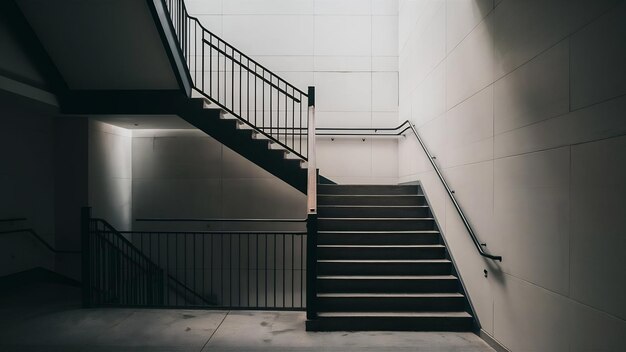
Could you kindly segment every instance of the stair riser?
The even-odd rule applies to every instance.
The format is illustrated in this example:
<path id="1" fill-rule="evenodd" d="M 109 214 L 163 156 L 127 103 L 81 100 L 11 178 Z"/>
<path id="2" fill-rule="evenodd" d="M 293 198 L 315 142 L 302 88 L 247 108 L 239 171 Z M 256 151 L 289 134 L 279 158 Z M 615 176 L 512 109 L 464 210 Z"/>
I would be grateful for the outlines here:
<path id="1" fill-rule="evenodd" d="M 315 320 L 307 320 L 306 325 L 306 331 L 409 331 L 471 331 L 473 328 L 473 323 L 471 317 L 419 317 L 399 318 L 355 317 L 340 318 L 319 318 Z"/>
<path id="2" fill-rule="evenodd" d="M 346 312 L 380 312 L 391 311 L 396 312 L 419 311 L 442 312 L 465 311 L 465 302 L 463 297 L 432 297 L 406 298 L 402 297 L 386 298 L 377 297 L 367 298 L 356 297 L 344 298 L 334 298 L 319 297 L 317 302 L 320 312 L 331 312 L 335 311 Z"/>
<path id="3" fill-rule="evenodd" d="M 406 280 L 398 279 L 392 280 L 370 279 L 317 279 L 318 292 L 322 293 L 326 292 L 343 293 L 357 292 L 366 293 L 422 293 L 433 292 L 446 293 L 459 292 L 459 282 L 455 279 L 434 279 Z"/>
<path id="4" fill-rule="evenodd" d="M 323 195 L 318 195 L 318 205 L 376 205 L 380 206 L 391 205 L 426 205 L 425 198 L 422 196 L 345 196 Z"/>
<path id="5" fill-rule="evenodd" d="M 436 247 L 434 248 L 318 248 L 317 251 L 319 259 L 445 259 L 445 248 L 441 247 Z"/>
<path id="6" fill-rule="evenodd" d="M 435 224 L 434 220 L 424 220 L 420 219 L 414 220 L 369 220 L 327 219 L 318 219 L 318 229 L 321 231 L 404 231 L 419 230 L 435 230 Z"/>
<path id="7" fill-rule="evenodd" d="M 411 217 L 432 217 L 429 208 L 425 207 L 347 207 L 318 207 L 318 217 L 352 218 L 365 218 L 372 217 L 383 218 L 390 217 L 394 218 Z"/>
<path id="8" fill-rule="evenodd" d="M 414 195 L 421 194 L 421 191 L 418 185 L 413 186 L 377 185 L 343 185 L 339 186 L 323 185 L 318 185 L 318 194 L 333 195 L 331 194 L 338 195 Z"/>
<path id="9" fill-rule="evenodd" d="M 318 236 L 318 244 L 335 244 L 339 245 L 344 244 L 381 245 L 396 245 L 409 244 L 416 245 L 441 244 L 440 234 L 436 233 L 419 234 L 393 233 L 368 234 L 358 233 L 351 234 L 325 233 L 320 233 Z"/>
<path id="10" fill-rule="evenodd" d="M 417 264 L 413 263 L 318 263 L 317 267 L 318 271 L 318 275 L 451 275 L 451 270 L 450 263 L 421 263 Z"/>

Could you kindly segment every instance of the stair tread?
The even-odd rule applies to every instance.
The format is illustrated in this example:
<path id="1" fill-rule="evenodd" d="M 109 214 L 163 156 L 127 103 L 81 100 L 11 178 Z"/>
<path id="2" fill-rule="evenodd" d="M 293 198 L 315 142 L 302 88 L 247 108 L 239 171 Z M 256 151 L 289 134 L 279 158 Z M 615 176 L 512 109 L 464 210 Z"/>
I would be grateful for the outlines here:
<path id="1" fill-rule="evenodd" d="M 466 312 L 319 312 L 317 316 L 321 318 L 360 317 L 378 317 L 382 318 L 389 317 L 405 318 L 412 317 L 437 317 L 452 318 L 456 317 L 461 318 L 471 318 L 472 316 Z"/>
<path id="2" fill-rule="evenodd" d="M 362 259 L 346 260 L 342 260 L 326 259 L 324 260 L 317 260 L 318 263 L 416 263 L 414 264 L 423 263 L 450 263 L 450 261 L 446 259 L 422 259 L 400 260 L 372 260 L 368 259 L 366 260 Z"/>
<path id="3" fill-rule="evenodd" d="M 351 244 L 341 245 L 331 245 L 325 244 L 323 245 L 318 245 L 317 248 L 445 248 L 445 246 L 440 244 L 426 245 L 355 245 Z"/>
<path id="4" fill-rule="evenodd" d="M 317 279 L 326 279 L 349 280 L 412 280 L 422 280 L 426 279 L 431 280 L 454 280 L 459 279 L 453 275 L 390 275 L 323 275 L 321 276 L 317 276 Z"/>
<path id="5" fill-rule="evenodd" d="M 463 294 L 456 292 L 458 293 L 318 293 L 317 296 L 319 298 L 408 298 L 438 297 L 445 298 L 461 298 L 465 296 Z"/>

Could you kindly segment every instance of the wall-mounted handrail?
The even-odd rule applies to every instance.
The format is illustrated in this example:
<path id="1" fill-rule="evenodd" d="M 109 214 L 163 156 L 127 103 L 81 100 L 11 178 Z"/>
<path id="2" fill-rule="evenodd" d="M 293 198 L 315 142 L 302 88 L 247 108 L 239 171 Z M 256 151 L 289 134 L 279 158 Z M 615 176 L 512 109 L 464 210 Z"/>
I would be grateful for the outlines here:
<path id="1" fill-rule="evenodd" d="M 451 189 L 441 171 L 435 162 L 435 158 L 430 152 L 417 131 L 416 126 L 407 120 L 395 128 L 317 128 L 316 136 L 348 136 L 379 135 L 398 136 L 403 135 L 406 131 L 411 130 L 413 134 L 416 138 L 430 162 L 437 175 L 463 223 L 473 242 L 480 255 L 486 258 L 499 261 L 502 261 L 502 257 L 486 253 L 483 248 L 484 245 L 478 239 L 475 232 Z M 343 131 L 374 131 L 373 133 L 367 134 L 358 132 L 354 133 L 347 133 Z M 377 131 L 385 131 L 385 133 L 377 133 Z M 340 131 L 338 132 L 326 132 L 328 131 Z"/>
<path id="2" fill-rule="evenodd" d="M 240 235 L 244 234 L 263 235 L 283 235 L 304 234 L 308 233 L 304 231 L 178 231 L 174 232 L 168 231 L 119 231 L 119 233 L 124 234 L 132 234 L 165 235 L 170 235 L 177 236 L 175 235 L 194 234 L 201 235 L 205 234 L 210 235 L 216 234 L 229 235 Z"/>
<path id="3" fill-rule="evenodd" d="M 295 223 L 306 222 L 306 219 L 283 219 L 261 218 L 138 218 L 134 221 L 143 222 L 253 222 L 257 223 L 261 222 L 280 223 Z"/>
<path id="4" fill-rule="evenodd" d="M 12 222 L 25 221 L 28 219 L 24 218 L 3 218 L 5 219 L 0 219 L 0 222 Z"/>
<path id="5" fill-rule="evenodd" d="M 59 250 L 55 248 L 51 245 L 39 235 L 38 235 L 34 229 L 30 228 L 21 228 L 17 229 L 6 230 L 0 231 L 0 234 L 23 233 L 27 233 L 34 237 L 35 239 L 52 252 L 56 254 L 79 254 L 82 252 L 79 250 Z M 25 220 L 24 218 L 19 220 Z"/>

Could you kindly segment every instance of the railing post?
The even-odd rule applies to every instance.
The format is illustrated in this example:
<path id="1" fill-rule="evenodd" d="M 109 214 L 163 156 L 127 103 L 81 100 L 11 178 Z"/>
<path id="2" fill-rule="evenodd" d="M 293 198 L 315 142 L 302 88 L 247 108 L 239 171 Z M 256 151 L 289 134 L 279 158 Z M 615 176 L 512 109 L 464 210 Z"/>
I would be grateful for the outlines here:
<path id="1" fill-rule="evenodd" d="M 308 213 L 317 213 L 317 179 L 316 156 L 315 117 L 315 87 L 310 86 L 308 89 L 308 113 L 307 136 L 307 141 L 308 149 L 307 154 L 308 168 L 307 191 L 307 205 Z"/>
<path id="2" fill-rule="evenodd" d="M 307 297 L 307 319 L 315 319 L 317 315 L 316 299 L 317 293 L 316 283 L 317 277 L 317 253 L 317 178 L 315 139 L 315 87 L 308 87 L 308 112 L 307 143 L 308 147 L 307 154 L 308 163 L 307 194 Z"/>
<path id="3" fill-rule="evenodd" d="M 91 261 L 90 244 L 90 231 L 91 207 L 81 207 L 81 243 L 82 253 L 81 257 L 82 263 L 81 267 L 82 285 L 82 305 L 84 308 L 88 308 L 92 306 L 91 295 L 91 280 L 90 273 L 91 275 L 90 265 Z"/>
<path id="4" fill-rule="evenodd" d="M 317 316 L 316 300 L 317 292 L 316 282 L 317 278 L 317 229 L 317 213 L 309 213 L 307 219 L 307 273 L 306 304 L 306 311 L 307 319 L 315 319 Z"/>

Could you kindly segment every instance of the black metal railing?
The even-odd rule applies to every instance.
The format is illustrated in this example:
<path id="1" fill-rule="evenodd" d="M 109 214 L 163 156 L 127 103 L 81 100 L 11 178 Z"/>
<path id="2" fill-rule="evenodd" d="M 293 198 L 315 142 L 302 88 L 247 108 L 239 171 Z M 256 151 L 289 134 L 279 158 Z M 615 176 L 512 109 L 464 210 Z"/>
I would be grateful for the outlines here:
<path id="1" fill-rule="evenodd" d="M 303 310 L 306 306 L 307 285 L 306 280 L 307 233 L 303 231 L 133 231 L 123 233 L 132 236 L 133 241 L 140 250 L 148 255 L 171 275 L 208 301 L 210 307 L 218 309 L 257 309 L 280 310 Z M 137 218 L 136 222 L 151 223 L 176 223 L 180 224 L 193 223 L 272 223 L 277 224 L 304 223 L 306 219 L 285 218 L 281 219 L 257 218 Z M 166 293 L 166 305 L 179 307 L 184 305 L 189 306 L 180 295 Z"/>
<path id="2" fill-rule="evenodd" d="M 472 240 L 479 254 L 484 257 L 493 260 L 502 261 L 502 257 L 486 253 L 484 249 L 487 243 L 480 242 L 468 219 L 462 209 L 453 192 L 435 161 L 436 157 L 431 154 L 417 131 L 416 126 L 407 120 L 395 128 L 316 128 L 316 136 L 397 136 L 404 135 L 409 130 L 416 138 L 443 186 Z"/>
<path id="3" fill-rule="evenodd" d="M 199 306 L 218 309 L 249 309 L 300 310 L 305 308 L 306 271 L 305 267 L 306 245 L 306 232 L 198 231 L 162 232 L 156 231 L 120 232 L 129 238 L 139 250 L 160 266 L 167 274 L 177 281 L 171 282 L 165 293 L 163 305 L 171 307 L 186 307 Z"/>
<path id="4" fill-rule="evenodd" d="M 164 297 L 164 273 L 162 269 L 143 253 L 134 246 L 131 241 L 102 219 L 88 219 L 88 233 L 83 237 L 88 248 L 86 254 L 88 259 L 87 270 L 88 276 L 83 285 L 87 287 L 89 296 L 87 300 L 90 306 L 158 306 L 163 305 Z"/>
<path id="5" fill-rule="evenodd" d="M 73 250 L 57 249 L 36 232 L 33 228 L 20 227 L 11 229 L 0 230 L 0 235 L 5 235 L 22 233 L 30 235 L 34 239 L 42 245 L 51 252 L 57 254 L 79 254 L 82 252 L 79 250 Z M 0 219 L 0 223 L 20 223 L 24 222 L 28 220 L 27 218 L 6 218 L 4 219 Z"/>
<path id="6" fill-rule="evenodd" d="M 53 253 L 58 254 L 79 254 L 82 252 L 79 250 L 69 250 L 57 249 L 50 244 L 39 235 L 34 229 L 30 228 L 19 228 L 15 229 L 5 230 L 0 231 L 0 235 L 5 234 L 3 235 L 10 234 L 25 233 L 31 236 L 35 239 L 47 249 Z"/>
<path id="7" fill-rule="evenodd" d="M 306 305 L 306 231 L 117 231 L 103 219 L 92 219 L 84 212 L 89 227 L 87 236 L 89 245 L 86 255 L 89 269 L 85 282 L 90 283 L 85 306 L 115 306 L 162 307 L 225 309 L 304 310 Z M 191 221 L 238 221 L 242 219 L 143 219 L 142 221 L 186 222 Z M 271 219 L 275 222 L 305 222 L 300 219 Z M 243 219 L 253 221 L 269 219 Z"/>
<path id="8" fill-rule="evenodd" d="M 168 10 L 172 28 L 178 39 L 180 52 L 186 63 L 189 76 L 193 84 L 193 88 L 201 95 L 264 137 L 273 141 L 303 160 L 307 160 L 307 143 L 306 133 L 308 126 L 307 94 L 274 73 L 204 27 L 197 18 L 189 15 L 183 0 L 162 0 L 164 7 Z"/>

